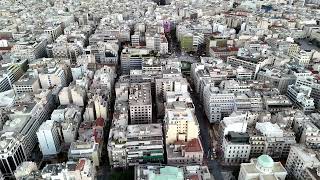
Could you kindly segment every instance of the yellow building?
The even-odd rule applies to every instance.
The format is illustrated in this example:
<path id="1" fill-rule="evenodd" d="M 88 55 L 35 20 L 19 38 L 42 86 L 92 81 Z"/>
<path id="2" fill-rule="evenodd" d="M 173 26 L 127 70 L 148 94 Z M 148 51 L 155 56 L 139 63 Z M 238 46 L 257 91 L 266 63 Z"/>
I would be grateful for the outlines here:
<path id="1" fill-rule="evenodd" d="M 168 144 L 173 143 L 178 140 L 185 141 L 189 141 L 195 138 L 198 138 L 199 132 L 199 125 L 197 120 L 194 114 L 191 110 L 192 109 L 184 108 L 177 108 L 173 109 L 167 110 L 165 120 L 165 124 L 166 144 Z"/>

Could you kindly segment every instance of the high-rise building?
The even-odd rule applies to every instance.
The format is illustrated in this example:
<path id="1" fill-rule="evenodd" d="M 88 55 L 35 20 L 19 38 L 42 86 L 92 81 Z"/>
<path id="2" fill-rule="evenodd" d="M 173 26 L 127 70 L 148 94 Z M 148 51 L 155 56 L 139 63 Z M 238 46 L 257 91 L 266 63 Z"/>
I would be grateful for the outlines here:
<path id="1" fill-rule="evenodd" d="M 126 48 L 122 50 L 121 57 L 121 69 L 123 74 L 129 74 L 130 70 L 138 70 L 142 69 L 142 64 L 144 60 L 149 58 L 153 56 L 150 55 L 150 51 L 148 49 L 140 48 Z"/>
<path id="2" fill-rule="evenodd" d="M 166 137 L 166 144 L 172 144 L 177 141 L 184 141 L 186 142 L 196 138 L 197 140 L 199 133 L 199 125 L 197 120 L 193 112 L 189 109 L 181 109 L 177 108 L 175 109 L 168 109 L 166 112 L 164 123 L 165 123 L 164 128 L 165 133 Z"/>
<path id="3" fill-rule="evenodd" d="M 164 161 L 164 150 L 163 143 L 162 124 L 140 124 L 138 125 L 128 125 L 126 133 L 127 142 L 126 143 L 126 148 L 127 154 L 126 154 L 128 166 L 132 166 L 137 165 L 141 163 L 147 163 L 145 162 L 154 163 L 160 163 Z"/>
<path id="4" fill-rule="evenodd" d="M 270 156 L 274 159 L 280 159 L 285 158 L 289 155 L 290 147 L 294 144 L 296 144 L 295 135 L 293 131 L 289 130 L 281 129 L 278 124 L 273 124 L 270 122 L 263 122 L 261 123 L 257 122 L 256 125 L 256 130 L 260 133 L 265 137 L 263 152 L 264 154 L 268 154 Z"/>
<path id="5" fill-rule="evenodd" d="M 238 164 L 243 162 L 247 162 L 249 159 L 250 152 L 251 150 L 251 146 L 249 142 L 249 135 L 246 133 L 239 133 L 231 131 L 223 138 L 222 146 L 224 163 L 231 165 Z"/>
<path id="6" fill-rule="evenodd" d="M 218 122 L 224 117 L 231 114 L 234 110 L 235 106 L 235 97 L 234 93 L 228 93 L 220 92 L 218 87 L 215 87 L 214 85 L 210 85 L 205 87 L 203 95 L 204 107 L 205 112 L 208 118 L 211 123 Z"/>
<path id="7" fill-rule="evenodd" d="M 67 85 L 67 78 L 65 73 L 63 69 L 59 67 L 51 67 L 53 68 L 48 68 L 41 72 L 39 72 L 39 78 L 41 86 L 43 89 L 47 89 L 51 87 L 57 86 L 61 86 L 63 87 Z"/>
<path id="8" fill-rule="evenodd" d="M 27 69 L 27 65 L 28 61 L 26 60 L 22 62 L 23 63 L 9 65 L 8 67 L 3 67 L 3 65 L 0 69 L 0 92 L 2 92 L 11 89 L 13 86 L 14 82 L 18 81 L 19 79 L 24 73 Z"/>
<path id="9" fill-rule="evenodd" d="M 60 152 L 61 146 L 60 128 L 59 128 L 57 123 L 55 121 L 51 120 L 48 120 L 43 123 L 42 123 L 37 132 L 37 137 L 39 142 L 39 146 L 42 153 L 44 157 L 48 157 L 57 155 Z"/>
<path id="10" fill-rule="evenodd" d="M 27 92 L 36 93 L 38 93 L 40 90 L 40 85 L 39 78 L 32 72 L 27 71 L 18 81 L 17 81 L 13 84 L 13 88 L 16 93 L 19 94 Z"/>
<path id="11" fill-rule="evenodd" d="M 315 152 L 313 150 L 305 148 L 305 147 L 301 145 L 291 146 L 290 152 L 287 159 L 285 168 L 288 172 L 288 178 L 292 178 L 300 180 L 306 179 L 307 175 L 307 168 L 316 168 L 320 166 L 320 162 L 317 157 Z"/>
<path id="12" fill-rule="evenodd" d="M 130 85 L 129 94 L 129 102 L 130 116 L 131 124 L 143 124 L 152 123 L 152 102 L 151 91 L 151 87 L 150 83 L 133 83 Z"/>
<path id="13" fill-rule="evenodd" d="M 1 172 L 4 176 L 5 177 L 12 177 L 13 174 L 17 167 L 27 158 L 22 145 L 21 138 L 19 141 L 19 137 L 17 137 L 18 134 L 11 133 L 7 132 L 9 133 L 2 134 L 0 138 L 1 139 L 0 143 L 1 145 L 0 162 L 0 168 Z"/>
<path id="14" fill-rule="evenodd" d="M 291 101 L 300 109 L 306 113 L 309 113 L 314 111 L 315 107 L 314 100 L 311 96 L 311 94 L 312 88 L 307 86 L 301 85 L 289 85 L 287 93 Z"/>

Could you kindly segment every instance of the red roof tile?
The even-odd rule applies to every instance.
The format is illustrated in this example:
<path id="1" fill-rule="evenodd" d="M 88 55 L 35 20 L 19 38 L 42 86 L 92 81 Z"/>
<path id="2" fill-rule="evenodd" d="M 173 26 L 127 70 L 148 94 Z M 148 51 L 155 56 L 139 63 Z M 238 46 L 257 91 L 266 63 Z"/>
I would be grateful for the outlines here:
<path id="1" fill-rule="evenodd" d="M 178 140 L 174 142 L 174 145 L 183 145 L 184 143 L 184 141 L 180 140 Z"/>
<path id="2" fill-rule="evenodd" d="M 0 51 L 7 51 L 11 50 L 12 47 L 0 47 Z"/>
<path id="3" fill-rule="evenodd" d="M 185 146 L 184 149 L 186 152 L 197 152 L 202 151 L 202 148 L 200 144 L 199 139 L 193 139 L 189 141 L 187 141 Z"/>
<path id="4" fill-rule="evenodd" d="M 80 172 L 83 168 L 85 163 L 85 161 L 86 160 L 82 159 L 80 160 L 79 160 L 78 164 L 77 162 L 76 170 L 80 170 Z"/>
<path id="5" fill-rule="evenodd" d="M 190 180 L 199 180 L 198 176 L 196 175 L 192 175 L 187 178 Z"/>
<path id="6" fill-rule="evenodd" d="M 102 118 L 97 118 L 95 124 L 97 126 L 102 126 L 103 128 L 104 124 L 104 119 Z"/>

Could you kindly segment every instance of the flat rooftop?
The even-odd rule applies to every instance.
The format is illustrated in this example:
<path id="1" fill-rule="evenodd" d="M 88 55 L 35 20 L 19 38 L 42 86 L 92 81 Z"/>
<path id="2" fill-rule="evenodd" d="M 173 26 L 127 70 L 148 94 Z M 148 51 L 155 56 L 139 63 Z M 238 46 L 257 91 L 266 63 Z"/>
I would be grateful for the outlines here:
<path id="1" fill-rule="evenodd" d="M 150 83 L 132 83 L 129 90 L 129 104 L 130 106 L 145 105 L 150 105 L 152 104 L 151 93 L 151 87 Z"/>
<path id="2" fill-rule="evenodd" d="M 132 137 L 145 136 L 162 136 L 162 126 L 159 122 L 159 124 L 146 124 L 132 125 L 128 125 L 127 130 L 127 136 L 128 138 Z"/>

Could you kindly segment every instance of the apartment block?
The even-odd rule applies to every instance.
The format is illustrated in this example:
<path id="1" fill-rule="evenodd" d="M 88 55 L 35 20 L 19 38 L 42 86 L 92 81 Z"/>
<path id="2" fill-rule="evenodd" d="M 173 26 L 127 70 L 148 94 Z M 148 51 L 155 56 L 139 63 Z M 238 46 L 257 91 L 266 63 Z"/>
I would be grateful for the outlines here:
<path id="1" fill-rule="evenodd" d="M 152 102 L 151 91 L 151 87 L 150 83 L 133 83 L 130 85 L 129 94 L 129 102 L 130 116 L 131 124 L 144 124 L 151 123 L 152 121 Z"/>

